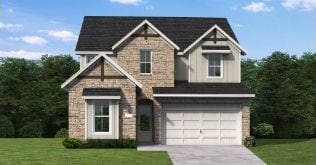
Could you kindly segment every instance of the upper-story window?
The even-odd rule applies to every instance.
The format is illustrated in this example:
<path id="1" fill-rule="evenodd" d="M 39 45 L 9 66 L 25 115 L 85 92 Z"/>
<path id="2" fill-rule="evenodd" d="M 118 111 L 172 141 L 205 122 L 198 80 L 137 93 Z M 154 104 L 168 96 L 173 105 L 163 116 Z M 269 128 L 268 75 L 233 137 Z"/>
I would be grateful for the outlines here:
<path id="1" fill-rule="evenodd" d="M 87 64 L 96 56 L 94 55 L 87 55 L 85 56 L 86 60 L 86 64 Z"/>
<path id="2" fill-rule="evenodd" d="M 143 74 L 151 74 L 152 72 L 152 54 L 150 50 L 140 50 L 140 73 Z"/>
<path id="3" fill-rule="evenodd" d="M 208 58 L 208 77 L 212 78 L 216 77 L 217 78 L 221 78 L 223 75 L 222 71 L 223 67 L 222 55 L 216 54 L 212 54 L 214 55 L 209 55 Z"/>

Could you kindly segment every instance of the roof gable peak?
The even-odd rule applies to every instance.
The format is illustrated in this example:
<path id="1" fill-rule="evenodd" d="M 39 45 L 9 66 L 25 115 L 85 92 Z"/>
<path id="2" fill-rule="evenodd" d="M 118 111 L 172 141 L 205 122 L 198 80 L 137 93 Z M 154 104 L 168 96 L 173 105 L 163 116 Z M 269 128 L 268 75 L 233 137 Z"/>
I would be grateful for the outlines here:
<path id="1" fill-rule="evenodd" d="M 113 50 L 123 43 L 128 37 L 129 39 L 129 37 L 143 26 L 146 24 L 158 34 L 169 44 L 177 50 L 181 49 L 172 41 L 166 36 L 157 28 L 151 23 L 146 19 L 143 20 L 143 21 L 134 28 L 122 38 L 112 46 L 112 50 Z"/>

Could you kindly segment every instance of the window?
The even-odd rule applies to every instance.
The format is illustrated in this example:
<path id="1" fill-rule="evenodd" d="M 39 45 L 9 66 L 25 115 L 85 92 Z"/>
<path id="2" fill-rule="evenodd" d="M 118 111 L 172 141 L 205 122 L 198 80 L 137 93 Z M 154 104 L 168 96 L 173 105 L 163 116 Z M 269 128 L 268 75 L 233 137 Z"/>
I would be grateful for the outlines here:
<path id="1" fill-rule="evenodd" d="M 94 121 L 94 132 L 110 132 L 110 118 L 109 101 L 107 100 L 98 100 L 94 101 Z"/>
<path id="2" fill-rule="evenodd" d="M 208 77 L 222 77 L 222 56 L 220 55 L 209 55 L 208 58 Z"/>
<path id="3" fill-rule="evenodd" d="M 152 70 L 151 72 L 152 62 L 151 51 L 149 50 L 141 50 L 140 53 L 140 73 L 145 74 L 151 74 Z"/>
<path id="4" fill-rule="evenodd" d="M 96 55 L 86 55 L 86 64 L 88 64 L 95 56 Z"/>

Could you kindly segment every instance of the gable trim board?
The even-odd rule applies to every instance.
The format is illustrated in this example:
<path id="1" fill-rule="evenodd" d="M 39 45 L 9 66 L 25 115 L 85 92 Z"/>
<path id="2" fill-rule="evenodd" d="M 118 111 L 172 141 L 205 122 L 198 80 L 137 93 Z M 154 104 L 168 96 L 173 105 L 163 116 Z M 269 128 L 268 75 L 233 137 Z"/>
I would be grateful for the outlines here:
<path id="1" fill-rule="evenodd" d="M 163 39 L 167 41 L 168 45 L 169 44 L 177 50 L 181 49 L 180 48 L 166 36 L 158 29 L 146 19 L 138 25 L 133 29 L 126 35 L 116 43 L 112 46 L 112 50 L 113 50 L 123 43 L 128 37 L 129 39 L 129 37 L 143 26 L 146 24 L 162 37 Z"/>
<path id="2" fill-rule="evenodd" d="M 82 73 L 86 70 L 100 58 L 103 57 L 112 67 L 124 75 L 136 85 L 140 88 L 142 88 L 142 84 L 139 82 L 128 73 L 114 61 L 104 53 L 103 53 L 101 54 L 100 54 L 91 61 L 81 69 L 68 79 L 61 85 L 61 88 L 64 88 L 69 84 Z"/>
<path id="3" fill-rule="evenodd" d="M 245 49 L 243 49 L 239 43 L 238 43 L 232 38 L 223 30 L 216 24 L 208 30 L 203 34 L 196 40 L 190 45 L 182 52 L 178 52 L 178 55 L 183 55 L 187 52 L 197 44 L 205 37 L 214 30 L 216 29 L 217 30 L 221 33 L 227 38 L 239 49 L 240 49 L 242 55 L 245 55 L 246 53 Z"/>
<path id="4" fill-rule="evenodd" d="M 233 52 L 230 50 L 201 50 L 202 53 L 213 53 L 226 54 L 230 54 Z"/>
<path id="5" fill-rule="evenodd" d="M 187 97 L 191 98 L 189 97 L 195 98 L 193 97 L 203 98 L 207 97 L 214 98 L 246 98 L 255 97 L 255 94 L 153 94 L 154 97 Z"/>

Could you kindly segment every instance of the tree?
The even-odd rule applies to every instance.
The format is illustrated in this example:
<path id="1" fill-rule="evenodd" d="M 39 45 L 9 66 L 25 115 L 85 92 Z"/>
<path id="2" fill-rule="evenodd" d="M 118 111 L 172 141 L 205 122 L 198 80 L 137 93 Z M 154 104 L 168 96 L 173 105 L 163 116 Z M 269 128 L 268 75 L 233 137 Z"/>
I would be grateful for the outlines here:
<path id="1" fill-rule="evenodd" d="M 0 138 L 7 137 L 13 137 L 15 133 L 14 127 L 12 123 L 7 117 L 2 115 L 1 117 L 0 115 Z"/>
<path id="2" fill-rule="evenodd" d="M 67 113 L 68 97 L 67 92 L 60 88 L 61 84 L 79 69 L 79 63 L 69 55 L 50 56 L 44 55 L 40 61 L 9 58 L 0 58 L 0 115 L 5 115 L 10 118 L 16 130 L 20 130 L 26 123 L 30 123 L 36 120 L 40 121 L 44 129 L 43 137 L 53 137 L 56 131 L 63 127 L 67 128 L 68 117 Z"/>
<path id="3" fill-rule="evenodd" d="M 274 52 L 272 55 L 264 59 L 261 67 L 258 72 L 258 81 L 260 81 L 257 86 L 256 105 L 255 109 L 258 116 L 260 116 L 258 123 L 268 123 L 273 125 L 275 130 L 275 135 L 278 137 L 299 137 L 305 135 L 311 135 L 313 128 L 313 108 L 311 103 L 312 93 L 311 82 L 304 78 L 303 71 L 298 63 L 298 59 L 294 56 L 290 56 L 287 54 L 279 52 Z"/>

